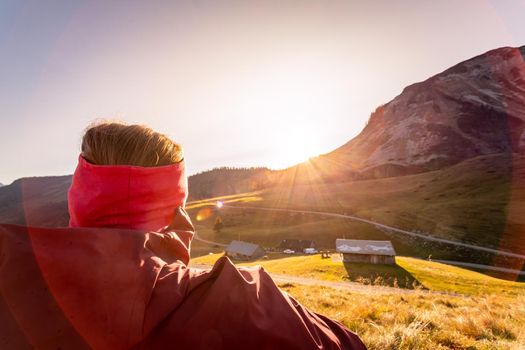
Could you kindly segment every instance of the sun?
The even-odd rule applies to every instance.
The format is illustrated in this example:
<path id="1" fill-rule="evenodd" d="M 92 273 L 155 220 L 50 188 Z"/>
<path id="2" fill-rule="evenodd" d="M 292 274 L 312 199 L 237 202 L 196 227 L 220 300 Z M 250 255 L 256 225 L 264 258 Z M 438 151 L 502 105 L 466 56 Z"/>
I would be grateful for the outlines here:
<path id="1" fill-rule="evenodd" d="M 236 116 L 241 120 L 237 130 L 244 130 L 243 135 L 252 135 L 248 141 L 258 144 L 258 151 L 264 165 L 272 169 L 283 169 L 305 161 L 322 153 L 331 143 L 325 136 L 333 126 L 329 121 L 332 116 L 339 115 L 343 88 L 340 77 L 331 66 L 317 59 L 314 53 L 297 56 L 295 53 L 289 57 L 278 56 L 264 60 L 262 64 L 247 70 L 246 74 L 230 76 L 230 87 L 222 91 L 237 91 L 231 95 L 236 97 L 230 103 L 232 116 Z M 257 121 L 259 125 L 255 129 L 252 122 L 248 123 L 243 120 L 247 115 L 251 121 Z"/>
<path id="2" fill-rule="evenodd" d="M 282 169 L 307 161 L 308 159 L 319 155 L 319 141 L 313 136 L 311 132 L 296 132 L 290 134 L 279 140 L 276 140 L 278 149 L 274 154 L 271 161 L 268 165 L 270 169 Z"/>

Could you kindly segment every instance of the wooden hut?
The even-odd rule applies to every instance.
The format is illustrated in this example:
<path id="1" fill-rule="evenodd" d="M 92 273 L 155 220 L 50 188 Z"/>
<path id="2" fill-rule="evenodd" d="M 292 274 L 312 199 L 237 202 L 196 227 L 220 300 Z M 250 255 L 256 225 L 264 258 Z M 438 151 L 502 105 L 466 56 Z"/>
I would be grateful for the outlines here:
<path id="1" fill-rule="evenodd" d="M 341 254 L 344 262 L 370 263 L 373 264 L 395 264 L 395 256 L 396 254 L 391 242 L 389 241 L 361 240 L 336 239 L 336 251 Z"/>
<path id="2" fill-rule="evenodd" d="M 256 244 L 240 241 L 234 240 L 229 244 L 225 250 L 227 256 L 237 259 L 248 260 L 259 258 L 265 254 L 265 250 L 260 246 Z"/>

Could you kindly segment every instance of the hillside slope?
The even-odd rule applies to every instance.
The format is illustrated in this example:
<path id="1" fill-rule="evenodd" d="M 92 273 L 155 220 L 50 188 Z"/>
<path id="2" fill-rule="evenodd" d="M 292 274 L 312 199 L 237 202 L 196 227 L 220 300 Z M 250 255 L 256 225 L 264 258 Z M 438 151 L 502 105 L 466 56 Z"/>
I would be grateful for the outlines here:
<path id="1" fill-rule="evenodd" d="M 53 177 L 35 177 L 18 179 L 11 184 L 0 188 L 0 222 L 4 223 L 23 224 L 38 226 L 67 226 L 69 219 L 67 208 L 67 192 L 71 183 L 71 176 L 55 176 Z"/>
<path id="2" fill-rule="evenodd" d="M 447 168 L 413 175 L 336 183 L 304 184 L 291 187 L 285 184 L 255 193 L 224 198 L 219 198 L 231 207 L 213 211 L 209 216 L 202 215 L 206 204 L 213 205 L 217 199 L 189 203 L 190 212 L 203 238 L 226 243 L 239 237 L 271 247 L 277 246 L 281 239 L 314 239 L 321 248 L 334 248 L 335 238 L 376 239 L 388 239 L 393 241 L 396 251 L 400 254 L 425 258 L 431 255 L 436 259 L 467 261 L 512 268 L 519 270 L 523 268 L 523 261 L 495 259 L 492 255 L 382 231 L 371 225 L 340 219 L 332 219 L 309 215 L 300 215 L 243 209 L 236 209 L 231 206 L 275 207 L 344 213 L 372 220 L 409 231 L 421 231 L 437 237 L 525 254 L 523 235 L 525 231 L 525 180 L 525 156 L 498 154 L 473 158 Z M 216 215 L 222 215 L 224 227 L 220 233 L 213 232 L 213 226 Z"/>
<path id="3" fill-rule="evenodd" d="M 188 182 L 190 191 L 189 196 L 189 200 L 208 198 L 219 195 L 236 194 L 258 190 L 265 188 L 271 185 L 275 172 L 267 168 L 262 167 L 258 168 L 232 168 L 224 167 L 198 173 L 189 177 Z"/>

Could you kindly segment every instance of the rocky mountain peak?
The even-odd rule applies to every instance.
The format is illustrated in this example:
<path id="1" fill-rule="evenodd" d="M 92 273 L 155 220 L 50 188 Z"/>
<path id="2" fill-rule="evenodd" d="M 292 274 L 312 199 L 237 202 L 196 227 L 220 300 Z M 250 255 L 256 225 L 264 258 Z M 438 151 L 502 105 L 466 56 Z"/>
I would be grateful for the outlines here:
<path id="1" fill-rule="evenodd" d="M 389 171 L 410 173 L 436 169 L 453 164 L 466 159 L 485 154 L 519 152 L 525 150 L 525 45 L 519 48 L 505 47 L 493 50 L 460 63 L 424 81 L 406 87 L 401 94 L 386 104 L 379 107 L 371 116 L 367 125 L 359 135 L 338 149 L 324 156 L 325 159 L 336 158 L 339 163 L 343 158 L 351 168 L 363 173 L 374 173 L 378 176 Z"/>

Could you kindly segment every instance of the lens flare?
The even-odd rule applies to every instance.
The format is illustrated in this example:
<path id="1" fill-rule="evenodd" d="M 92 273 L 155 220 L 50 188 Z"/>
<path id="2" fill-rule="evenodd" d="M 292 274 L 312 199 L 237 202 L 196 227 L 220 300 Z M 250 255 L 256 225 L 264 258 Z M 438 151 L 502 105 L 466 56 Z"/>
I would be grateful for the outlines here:
<path id="1" fill-rule="evenodd" d="M 204 209 L 199 210 L 195 218 L 197 221 L 201 221 L 205 220 L 211 216 L 213 212 L 210 208 L 202 208 Z"/>

